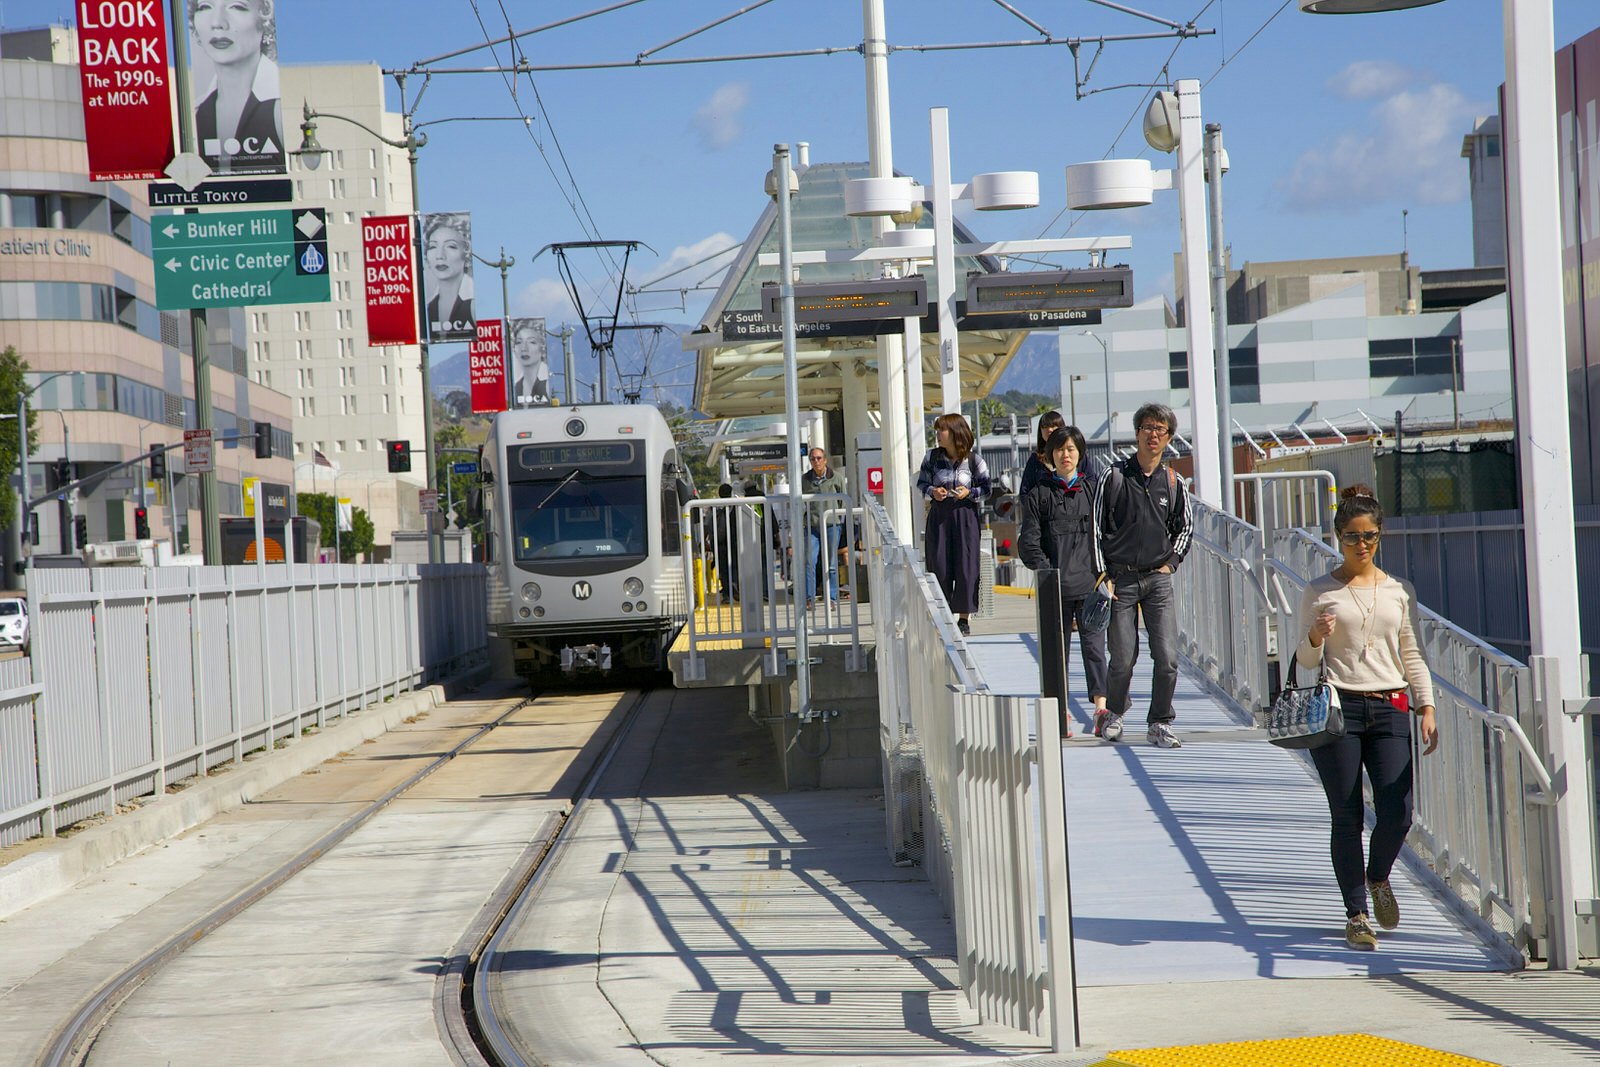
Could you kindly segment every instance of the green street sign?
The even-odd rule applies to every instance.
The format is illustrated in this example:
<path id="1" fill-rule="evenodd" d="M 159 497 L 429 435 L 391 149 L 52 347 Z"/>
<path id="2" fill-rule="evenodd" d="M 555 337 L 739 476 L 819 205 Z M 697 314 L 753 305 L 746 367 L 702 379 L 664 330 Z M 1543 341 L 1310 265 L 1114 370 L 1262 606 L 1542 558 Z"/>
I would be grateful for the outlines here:
<path id="1" fill-rule="evenodd" d="M 151 220 L 157 303 L 160 310 L 325 302 L 331 298 L 325 212 L 317 207 L 243 212 L 172 215 Z"/>

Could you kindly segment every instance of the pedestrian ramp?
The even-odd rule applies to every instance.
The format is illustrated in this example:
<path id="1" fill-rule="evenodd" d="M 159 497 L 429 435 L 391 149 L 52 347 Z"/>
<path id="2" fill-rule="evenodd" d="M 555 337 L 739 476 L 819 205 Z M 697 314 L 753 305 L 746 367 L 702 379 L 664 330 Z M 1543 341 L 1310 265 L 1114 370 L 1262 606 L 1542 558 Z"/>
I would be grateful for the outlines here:
<path id="1" fill-rule="evenodd" d="M 1350 950 L 1343 938 L 1344 910 L 1328 857 L 1328 815 L 1321 787 L 1307 758 L 1269 745 L 1263 734 L 1211 697 L 1190 674 L 1181 671 L 1175 703 L 1181 750 L 1160 750 L 1145 744 L 1143 716 L 1149 700 L 1149 659 L 1140 656 L 1123 743 L 1106 743 L 1091 735 L 1092 712 L 1074 640 L 1068 678 L 1074 737 L 1062 743 L 1076 978 L 1082 987 L 1519 969 L 1521 958 L 1478 934 L 1447 900 L 1401 862 L 1391 879 L 1403 915 L 1400 929 L 1384 932 L 1377 952 Z M 969 637 L 967 646 L 989 686 L 1002 695 L 1038 695 L 1038 642 L 1034 634 L 988 634 Z"/>

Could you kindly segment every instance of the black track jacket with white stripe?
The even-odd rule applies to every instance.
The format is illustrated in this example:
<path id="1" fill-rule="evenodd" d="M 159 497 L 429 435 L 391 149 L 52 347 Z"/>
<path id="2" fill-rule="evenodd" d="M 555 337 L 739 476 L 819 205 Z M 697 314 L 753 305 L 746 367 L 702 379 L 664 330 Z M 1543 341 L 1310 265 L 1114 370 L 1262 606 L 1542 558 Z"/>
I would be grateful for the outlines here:
<path id="1" fill-rule="evenodd" d="M 1096 562 L 1101 572 L 1150 571 L 1167 564 L 1175 571 L 1189 549 L 1192 530 L 1189 496 L 1182 481 L 1163 463 L 1147 478 L 1133 455 L 1124 461 L 1110 465 L 1102 474 L 1095 494 Z"/>

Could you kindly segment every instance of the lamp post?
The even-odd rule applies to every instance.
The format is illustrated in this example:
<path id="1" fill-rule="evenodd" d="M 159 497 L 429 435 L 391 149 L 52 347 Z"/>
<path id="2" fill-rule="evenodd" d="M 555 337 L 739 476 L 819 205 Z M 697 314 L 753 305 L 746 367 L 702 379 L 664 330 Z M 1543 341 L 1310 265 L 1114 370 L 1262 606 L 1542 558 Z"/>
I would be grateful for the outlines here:
<path id="1" fill-rule="evenodd" d="M 502 284 L 502 364 L 505 378 L 507 409 L 516 407 L 513 379 L 510 369 L 511 329 L 509 320 L 508 269 L 516 264 L 515 258 L 506 256 L 503 245 L 500 250 L 500 258 L 493 262 L 473 252 L 473 257 L 485 265 L 499 270 Z M 447 487 L 450 477 L 446 475 Z"/>
<path id="2" fill-rule="evenodd" d="M 773 163 L 767 190 L 777 203 L 780 244 L 780 292 L 785 399 L 788 494 L 788 515 L 792 538 L 808 538 L 809 521 L 803 512 L 798 399 L 798 360 L 796 343 L 794 273 L 792 266 L 792 234 L 791 199 L 798 191 L 798 179 L 791 168 L 788 144 L 774 145 Z M 808 633 L 808 612 L 800 607 L 802 585 L 800 572 L 803 541 L 793 548 L 791 575 L 794 586 L 794 604 L 797 713 L 802 724 L 810 720 L 810 705 Z"/>
<path id="3" fill-rule="evenodd" d="M 398 140 L 386 137 L 357 120 L 334 113 L 315 111 L 308 102 L 303 103 L 302 143 L 296 153 L 310 169 L 317 169 L 326 151 L 317 140 L 315 119 L 324 118 L 336 119 L 360 128 L 383 144 L 406 151 L 413 203 L 414 249 L 418 272 L 425 258 L 421 225 L 417 157 L 418 149 L 427 144 L 427 135 L 416 128 L 409 112 L 402 112 L 404 138 Z M 435 454 L 426 305 L 419 290 L 416 296 L 420 358 L 419 366 L 423 411 L 425 487 L 436 493 L 437 481 L 434 459 Z M 438 563 L 442 557 L 441 538 L 429 521 L 428 557 L 430 563 Z"/>
<path id="4" fill-rule="evenodd" d="M 1070 408 L 1071 417 L 1073 426 L 1077 426 L 1075 397 L 1075 391 L 1076 383 L 1086 379 L 1087 375 L 1077 374 L 1071 374 L 1069 378 Z"/>
<path id="5" fill-rule="evenodd" d="M 1210 232 L 1210 266 L 1212 323 L 1216 376 L 1216 416 L 1219 452 L 1218 456 L 1219 478 L 1222 492 L 1221 507 L 1227 513 L 1235 512 L 1233 484 L 1234 462 L 1231 417 L 1231 374 L 1227 306 L 1227 269 L 1223 231 L 1222 176 L 1229 168 L 1229 161 L 1222 144 L 1222 126 L 1211 122 L 1205 126 L 1205 177 L 1207 185 Z"/>
<path id="6" fill-rule="evenodd" d="M 1551 0 L 1503 0 L 1506 69 L 1504 150 L 1508 213 L 1508 289 L 1512 305 L 1513 362 L 1532 654 L 1529 658 L 1549 772 L 1561 786 L 1550 820 L 1553 864 L 1549 905 L 1550 968 L 1568 971 L 1581 965 L 1576 910 L 1591 907 L 1595 894 L 1595 814 L 1591 768 L 1586 761 L 1588 723 L 1582 711 L 1580 620 L 1577 587 L 1563 291 L 1553 7 Z M 1299 0 L 1302 11 L 1321 14 L 1352 14 L 1423 6 L 1436 0 Z"/>

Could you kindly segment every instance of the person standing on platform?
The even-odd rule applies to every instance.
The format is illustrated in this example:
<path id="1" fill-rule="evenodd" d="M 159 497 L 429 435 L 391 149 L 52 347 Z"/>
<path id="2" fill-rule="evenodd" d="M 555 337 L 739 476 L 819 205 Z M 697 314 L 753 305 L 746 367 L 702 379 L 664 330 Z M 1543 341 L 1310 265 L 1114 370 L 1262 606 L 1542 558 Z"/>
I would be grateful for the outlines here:
<path id="1" fill-rule="evenodd" d="M 1097 718 L 1107 707 L 1107 668 L 1105 632 L 1083 625 L 1082 610 L 1097 581 L 1098 571 L 1094 544 L 1093 497 L 1090 480 L 1078 470 L 1087 449 L 1084 437 L 1078 427 L 1062 425 L 1054 430 L 1043 451 L 1050 465 L 1022 499 L 1019 556 L 1030 570 L 1056 569 L 1059 573 L 1062 605 L 1063 651 L 1067 649 L 1074 621 L 1078 624 L 1078 638 L 1089 694 Z M 1060 709 L 1064 736 L 1070 736 L 1070 716 L 1065 705 Z"/>
<path id="2" fill-rule="evenodd" d="M 1388 878 L 1412 822 L 1413 753 L 1411 708 L 1415 708 L 1416 737 L 1427 755 L 1439 744 L 1431 678 L 1418 641 L 1417 598 L 1411 583 L 1387 574 L 1375 566 L 1384 514 L 1370 487 L 1357 485 L 1344 489 L 1333 521 L 1343 560 L 1339 567 L 1306 585 L 1297 617 L 1306 628 L 1295 657 L 1302 672 L 1325 669 L 1327 679 L 1338 691 L 1345 727 L 1344 736 L 1309 750 L 1326 795 L 1331 815 L 1330 853 L 1347 914 L 1346 941 L 1354 949 L 1375 950 L 1378 938 L 1367 915 L 1370 889 L 1373 916 L 1385 931 L 1397 928 L 1401 916 Z M 1363 768 L 1371 785 L 1376 820 L 1364 861 L 1361 835 L 1364 823 Z"/>
<path id="3" fill-rule="evenodd" d="M 1023 499 L 1040 480 L 1053 474 L 1049 445 L 1049 441 L 1056 430 L 1066 426 L 1066 421 L 1060 412 L 1052 410 L 1042 414 L 1038 423 L 1035 446 L 1024 468 L 1017 492 L 1018 499 Z M 1080 453 L 1079 461 L 1081 465 L 1084 458 Z"/>
<path id="4" fill-rule="evenodd" d="M 963 635 L 970 635 L 969 616 L 979 608 L 980 535 L 979 502 L 990 493 L 991 476 L 981 456 L 974 451 L 975 437 L 965 418 L 957 413 L 944 413 L 934 420 L 936 446 L 928 452 L 919 470 L 918 489 L 929 502 L 925 539 L 925 552 L 929 569 L 933 572 Z"/>
<path id="5" fill-rule="evenodd" d="M 739 596 L 738 553 L 738 508 L 731 507 L 711 509 L 706 512 L 712 523 L 712 539 L 722 604 L 729 604 Z M 726 500 L 735 497 L 731 483 L 721 483 L 718 488 L 718 498 Z"/>
<path id="6" fill-rule="evenodd" d="M 1163 453 L 1176 427 L 1176 417 L 1168 406 L 1149 402 L 1136 411 L 1137 450 L 1130 459 L 1109 465 L 1100 477 L 1095 495 L 1097 567 L 1111 582 L 1115 593 L 1109 632 L 1108 710 L 1096 714 L 1094 733 L 1109 741 L 1121 740 L 1124 717 L 1131 705 L 1130 686 L 1139 648 L 1138 624 L 1141 613 L 1153 663 L 1151 700 L 1147 716 L 1147 740 L 1159 748 L 1180 748 L 1181 742 L 1170 727 L 1175 718 L 1173 703 L 1178 671 L 1177 630 L 1172 576 L 1189 548 L 1192 530 L 1188 493 L 1179 477 L 1163 462 Z"/>
<path id="7" fill-rule="evenodd" d="M 822 501 L 811 504 L 806 523 L 806 586 L 808 611 L 817 593 L 819 570 L 825 570 L 829 601 L 837 602 L 839 598 L 838 559 L 842 529 L 839 519 L 824 521 L 823 512 L 848 505 L 835 501 Z M 809 468 L 802 474 L 801 485 L 803 494 L 847 494 L 845 477 L 828 465 L 826 452 L 820 447 L 813 447 L 809 454 Z"/>

